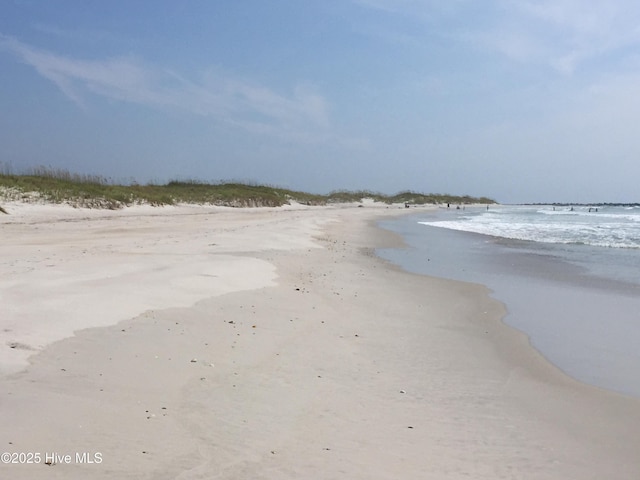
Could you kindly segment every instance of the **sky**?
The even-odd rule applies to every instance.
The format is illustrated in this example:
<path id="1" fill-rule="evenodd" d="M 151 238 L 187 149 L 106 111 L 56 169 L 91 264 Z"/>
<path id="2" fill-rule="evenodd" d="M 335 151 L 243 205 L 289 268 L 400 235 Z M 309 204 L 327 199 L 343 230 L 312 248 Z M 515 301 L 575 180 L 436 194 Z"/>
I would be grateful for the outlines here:
<path id="1" fill-rule="evenodd" d="M 215 0 L 0 0 L 0 169 L 18 172 L 40 166 L 102 176 L 116 182 L 163 183 L 173 179 L 254 182 L 316 193 L 364 189 L 390 194 L 405 190 L 491 197 L 503 203 L 548 202 L 640 202 L 640 2 L 629 0 Z"/>

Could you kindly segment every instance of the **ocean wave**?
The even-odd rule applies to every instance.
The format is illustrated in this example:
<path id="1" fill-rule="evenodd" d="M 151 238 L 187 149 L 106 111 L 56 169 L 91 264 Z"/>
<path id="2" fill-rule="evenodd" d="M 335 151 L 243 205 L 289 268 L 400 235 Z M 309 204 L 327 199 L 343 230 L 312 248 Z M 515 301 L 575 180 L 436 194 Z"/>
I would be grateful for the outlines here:
<path id="1" fill-rule="evenodd" d="M 475 217 L 462 218 L 452 221 L 422 221 L 421 224 L 442 228 L 516 240 L 563 244 L 586 245 L 611 248 L 640 249 L 640 227 L 635 223 L 618 222 L 614 223 L 603 223 L 565 222 L 547 223 L 530 221 L 526 222 L 519 218 L 507 218 L 504 214 L 501 218 L 480 215 Z"/>

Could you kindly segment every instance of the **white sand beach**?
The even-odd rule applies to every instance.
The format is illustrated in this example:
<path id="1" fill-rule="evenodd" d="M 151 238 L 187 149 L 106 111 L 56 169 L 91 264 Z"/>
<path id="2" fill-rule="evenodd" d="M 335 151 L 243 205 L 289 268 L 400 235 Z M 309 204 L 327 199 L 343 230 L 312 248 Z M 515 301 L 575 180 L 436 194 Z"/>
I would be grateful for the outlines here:
<path id="1" fill-rule="evenodd" d="M 374 256 L 373 248 L 398 244 L 399 238 L 374 226 L 377 219 L 405 213 L 405 209 L 380 205 L 246 209 L 187 206 L 99 211 L 60 206 L 3 204 L 9 215 L 0 215 L 3 247 L 0 256 L 0 453 L 0 478 L 23 479 L 544 479 L 640 479 L 640 400 L 582 384 L 566 376 L 532 349 L 524 335 L 502 324 L 503 306 L 490 298 L 486 287 L 406 273 Z"/>

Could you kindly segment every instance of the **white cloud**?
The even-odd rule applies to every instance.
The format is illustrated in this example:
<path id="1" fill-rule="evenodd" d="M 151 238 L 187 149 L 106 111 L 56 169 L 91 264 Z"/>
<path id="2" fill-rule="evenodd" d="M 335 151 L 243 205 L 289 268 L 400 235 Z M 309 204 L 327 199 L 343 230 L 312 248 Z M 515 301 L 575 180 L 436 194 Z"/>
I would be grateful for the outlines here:
<path id="1" fill-rule="evenodd" d="M 564 73 L 572 73 L 581 63 L 640 43 L 640 5 L 635 2 L 621 1 L 597 2 L 587 2 L 575 0 L 538 0 L 518 4 L 523 24 L 538 23 L 536 35 L 548 54 L 550 64 Z"/>
<path id="2" fill-rule="evenodd" d="M 538 0 L 523 2 L 516 4 L 524 13 L 559 27 L 571 33 L 583 35 L 611 34 L 610 28 L 620 13 L 621 2 L 610 1 L 606 2 L 590 2 L 571 0 Z"/>
<path id="3" fill-rule="evenodd" d="M 309 87 L 297 86 L 289 96 L 278 93 L 264 86 L 223 73 L 208 72 L 200 83 L 191 81 L 173 72 L 148 65 L 134 56 L 126 56 L 97 60 L 81 60 L 60 55 L 30 46 L 10 37 L 0 35 L 0 48 L 13 54 L 26 64 L 32 66 L 38 73 L 52 82 L 70 99 L 80 106 L 86 107 L 89 95 L 96 95 L 120 101 L 153 107 L 175 109 L 212 117 L 226 123 L 268 133 L 294 133 L 307 132 L 310 137 L 316 131 L 324 132 L 329 126 L 328 108 L 325 99 Z"/>
<path id="4" fill-rule="evenodd" d="M 584 63 L 640 44 L 640 3 L 630 0 L 615 0 L 603 2 L 589 2 L 581 0 L 531 0 L 515 2 L 510 0 L 492 0 L 480 3 L 461 0 L 448 2 L 405 0 L 354 0 L 358 5 L 377 10 L 389 15 L 404 15 L 429 24 L 429 34 L 456 39 L 471 46 L 500 54 L 514 61 L 550 67 L 563 74 L 572 74 Z"/>

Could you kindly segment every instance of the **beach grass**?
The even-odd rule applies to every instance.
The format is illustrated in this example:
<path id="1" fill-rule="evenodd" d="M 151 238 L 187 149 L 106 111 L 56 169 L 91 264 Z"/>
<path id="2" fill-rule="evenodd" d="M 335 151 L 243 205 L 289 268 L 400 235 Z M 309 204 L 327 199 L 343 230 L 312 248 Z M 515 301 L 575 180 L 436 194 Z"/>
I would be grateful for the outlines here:
<path id="1" fill-rule="evenodd" d="M 428 194 L 406 191 L 391 196 L 365 190 L 353 191 L 335 191 L 326 195 L 303 192 L 273 186 L 238 182 L 209 183 L 196 180 L 173 180 L 165 184 L 120 184 L 100 176 L 76 174 L 63 170 L 41 167 L 19 174 L 8 172 L 0 173 L 0 199 L 30 202 L 66 203 L 77 207 L 115 209 L 138 204 L 147 204 L 156 206 L 180 204 L 202 204 L 237 207 L 275 207 L 295 202 L 307 205 L 321 205 L 358 202 L 367 199 L 389 204 L 402 203 L 415 205 L 449 203 L 469 204 L 476 203 L 490 204 L 496 202 L 490 198 L 434 194 Z"/>

